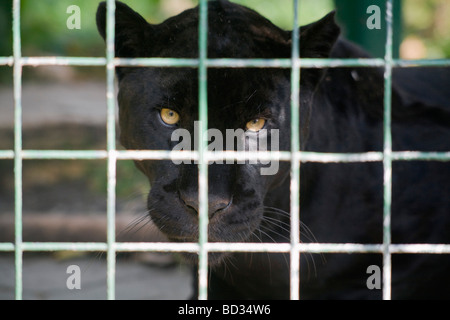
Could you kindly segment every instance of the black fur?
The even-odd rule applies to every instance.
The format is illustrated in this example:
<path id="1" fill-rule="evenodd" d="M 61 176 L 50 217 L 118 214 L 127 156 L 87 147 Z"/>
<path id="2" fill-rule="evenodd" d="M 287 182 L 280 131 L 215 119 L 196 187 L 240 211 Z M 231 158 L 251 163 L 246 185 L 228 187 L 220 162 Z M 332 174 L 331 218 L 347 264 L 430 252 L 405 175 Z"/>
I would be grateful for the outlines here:
<path id="1" fill-rule="evenodd" d="M 383 150 L 383 70 L 376 68 L 334 68 L 330 69 L 301 69 L 301 150 L 320 152 L 356 152 L 379 151 Z M 308 242 L 382 243 L 383 181 L 382 162 L 338 164 L 301 163 L 301 241 Z M 209 166 L 209 207 L 224 209 L 210 212 L 209 241 L 240 241 L 289 242 L 289 163 L 282 162 L 277 175 L 260 176 L 257 164 L 213 164 Z M 193 131 L 193 122 L 198 119 L 198 70 L 191 68 L 118 68 L 121 141 L 127 149 L 172 149 L 170 138 L 173 127 L 166 126 L 159 120 L 159 109 L 166 107 L 176 110 L 182 116 L 178 126 Z M 221 130 L 243 128 L 246 122 L 263 115 L 266 119 L 266 129 L 280 129 L 280 150 L 290 150 L 290 69 L 210 68 L 208 72 L 208 126 Z M 392 199 L 392 243 L 450 243 L 450 166 L 449 162 L 395 161 L 393 165 Z M 394 70 L 392 117 L 393 150 L 450 151 L 450 100 L 445 97 L 450 78 L 448 70 L 419 68 L 412 71 Z M 216 58 L 289 58 L 291 54 L 291 32 L 280 29 L 254 11 L 227 1 L 209 1 L 208 57 Z M 148 199 L 150 216 L 158 227 L 173 241 L 198 241 L 197 196 L 197 165 L 176 165 L 169 161 L 135 161 L 139 169 L 148 177 L 152 187 Z M 268 298 L 283 299 L 289 297 L 289 255 L 260 253 L 210 253 L 209 298 Z M 120 57 L 167 57 L 198 58 L 198 9 L 188 10 L 158 25 L 151 25 L 124 4 L 117 2 L 116 17 L 116 55 Z M 381 290 L 369 290 L 366 285 L 368 265 L 383 266 L 380 254 L 301 254 L 301 298 L 381 298 Z M 394 298 L 450 298 L 450 255 L 393 255 L 392 293 Z M 367 57 L 359 48 L 338 37 L 339 30 L 332 13 L 317 22 L 301 28 L 301 57 Z M 101 35 L 105 38 L 105 4 L 101 3 L 97 15 L 97 23 Z M 427 77 L 438 83 L 431 89 Z M 195 256 L 186 254 L 186 258 L 195 261 Z"/>

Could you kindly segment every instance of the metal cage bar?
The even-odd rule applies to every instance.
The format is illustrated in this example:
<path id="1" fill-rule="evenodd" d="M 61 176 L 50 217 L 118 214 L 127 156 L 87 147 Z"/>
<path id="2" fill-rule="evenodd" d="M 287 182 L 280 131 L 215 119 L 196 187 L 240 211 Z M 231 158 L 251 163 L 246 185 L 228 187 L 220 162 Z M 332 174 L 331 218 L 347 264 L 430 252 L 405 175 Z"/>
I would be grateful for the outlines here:
<path id="1" fill-rule="evenodd" d="M 297 248 L 300 241 L 300 208 L 299 204 L 300 184 L 300 163 L 297 158 L 300 147 L 299 127 L 300 125 L 300 107 L 299 103 L 300 95 L 300 39 L 298 17 L 298 8 L 299 10 L 298 0 L 294 0 L 293 11 L 294 9 L 294 18 L 292 35 L 291 92 L 291 157 L 290 186 L 290 217 L 291 221 L 290 232 L 290 239 L 291 243 L 290 254 L 290 299 L 299 300 L 300 278 L 300 252 Z"/>
<path id="2" fill-rule="evenodd" d="M 292 68 L 292 59 L 243 59 L 221 58 L 219 59 L 204 59 L 206 67 L 222 68 L 226 67 L 237 68 Z M 48 66 L 52 65 L 63 66 L 106 66 L 107 62 L 107 58 L 97 57 L 69 57 L 56 56 L 52 57 L 20 57 L 19 60 L 22 66 Z M 363 67 L 384 67 L 384 59 L 374 58 L 340 59 L 324 58 L 301 58 L 301 68 L 314 68 Z M 189 67 L 196 68 L 199 64 L 199 59 L 171 58 L 114 58 L 113 63 L 115 67 L 119 66 L 148 67 Z M 415 67 L 444 67 L 450 65 L 449 59 L 412 60 L 392 59 L 391 66 L 396 67 L 408 68 Z M 0 57 L 0 65 L 13 66 L 16 59 L 12 57 Z"/>
<path id="3" fill-rule="evenodd" d="M 107 159 L 109 155 L 113 155 L 119 160 L 199 160 L 198 152 L 194 151 L 141 150 L 113 150 L 109 152 L 105 150 L 26 150 L 28 149 L 17 152 L 13 150 L 0 150 L 0 159 L 14 159 L 15 155 L 19 154 L 22 159 L 31 159 L 62 160 L 66 159 L 75 160 L 84 160 Z M 297 161 L 304 162 L 336 163 L 343 162 L 378 162 L 383 160 L 383 152 L 347 153 L 327 153 L 299 151 L 296 154 Z M 270 160 L 291 161 L 291 152 L 279 151 L 274 152 L 268 151 L 257 151 L 252 153 L 237 151 L 207 151 L 206 154 L 208 161 L 222 160 Z M 450 152 L 432 152 L 410 151 L 392 151 L 391 156 L 393 161 L 450 161 Z"/>
<path id="4" fill-rule="evenodd" d="M 383 185 L 383 200 L 384 204 L 383 209 L 383 294 L 383 299 L 387 300 L 391 299 L 391 254 L 389 250 L 391 242 L 391 217 L 392 183 L 392 144 L 391 121 L 392 74 L 393 44 L 393 0 L 386 0 L 386 26 L 387 32 L 385 50 L 384 95 L 384 111 L 383 138 L 384 142 L 383 155 L 383 170 L 384 174 Z"/>
<path id="5" fill-rule="evenodd" d="M 199 32 L 198 36 L 199 56 L 198 74 L 199 98 L 199 121 L 200 125 L 199 132 L 199 162 L 198 166 L 199 210 L 199 237 L 198 241 L 199 245 L 198 258 L 198 298 L 201 300 L 206 300 L 208 295 L 207 293 L 208 279 L 208 250 L 206 244 L 208 240 L 208 164 L 206 152 L 208 147 L 207 144 L 208 114 L 207 110 L 208 106 L 207 96 L 207 67 L 206 63 L 207 55 L 208 19 L 208 5 L 207 0 L 199 0 Z"/>
<path id="6" fill-rule="evenodd" d="M 384 248 L 383 244 L 338 243 L 299 243 L 295 248 L 303 253 L 383 253 Z M 21 250 L 24 252 L 47 251 L 90 251 L 107 252 L 108 248 L 108 242 L 21 242 Z M 199 243 L 138 242 L 115 242 L 115 248 L 116 252 L 137 252 L 144 251 L 167 252 L 188 252 L 199 253 Z M 284 252 L 289 253 L 292 249 L 291 243 L 230 243 L 204 243 L 208 251 L 217 252 L 233 251 L 236 252 Z M 389 244 L 389 252 L 393 254 L 450 254 L 450 244 Z M 0 243 L 0 252 L 13 252 L 15 249 L 15 243 Z"/>
<path id="7" fill-rule="evenodd" d="M 115 96 L 114 92 L 115 70 L 114 60 L 115 52 L 115 0 L 107 0 L 106 43 L 106 66 L 107 90 L 106 94 L 107 106 L 107 194 L 107 283 L 107 298 L 111 300 L 115 299 L 115 284 L 116 262 L 116 255 L 115 244 L 116 240 L 115 233 L 115 226 L 116 178 L 116 160 L 115 153 L 116 147 L 115 142 L 116 138 L 115 129 Z"/>
<path id="8" fill-rule="evenodd" d="M 22 159 L 21 155 L 22 145 L 22 78 L 21 51 L 20 16 L 20 0 L 13 0 L 13 60 L 14 63 L 13 68 L 14 103 L 14 183 L 15 205 L 15 244 L 14 248 L 15 252 L 15 296 L 18 300 L 22 299 L 23 289 L 22 279 L 23 265 L 22 232 Z"/>
<path id="9" fill-rule="evenodd" d="M 381 59 L 329 59 L 299 58 L 298 0 L 293 0 L 294 16 L 292 55 L 290 59 L 207 59 L 207 33 L 208 27 L 207 0 L 200 0 L 199 11 L 199 59 L 161 58 L 118 58 L 114 56 L 115 22 L 115 0 L 107 0 L 107 41 L 105 57 L 23 57 L 21 51 L 20 14 L 21 0 L 13 0 L 13 56 L 0 57 L 0 65 L 13 66 L 14 114 L 14 150 L 0 150 L 0 159 L 14 159 L 15 234 L 14 243 L 0 243 L 0 252 L 15 252 L 15 299 L 23 299 L 23 251 L 56 251 L 61 250 L 84 251 L 99 251 L 107 253 L 107 299 L 115 299 L 115 281 L 116 253 L 134 251 L 194 252 L 199 254 L 199 299 L 207 299 L 208 252 L 219 251 L 254 252 L 284 252 L 290 254 L 291 299 L 299 299 L 300 277 L 300 253 L 379 253 L 383 255 L 383 299 L 391 299 L 391 255 L 406 253 L 450 254 L 450 244 L 391 244 L 392 161 L 450 161 L 450 152 L 392 151 L 391 119 L 392 69 L 396 67 L 441 66 L 450 66 L 450 59 L 428 60 L 411 60 L 392 59 L 392 10 L 393 0 L 386 0 L 387 39 L 385 45 L 385 57 Z M 384 67 L 384 146 L 382 152 L 348 153 L 324 153 L 299 151 L 299 124 L 300 68 L 345 67 Z M 41 66 L 45 65 L 102 66 L 106 67 L 107 83 L 106 97 L 107 105 L 107 150 L 22 150 L 22 66 Z M 207 118 L 207 68 L 221 68 L 225 67 L 238 68 L 291 68 L 291 152 L 211 152 L 207 150 L 206 131 L 208 127 Z M 128 66 L 187 67 L 198 68 L 199 88 L 200 147 L 198 151 L 136 150 L 120 151 L 116 149 L 114 73 L 117 66 Z M 69 243 L 47 242 L 24 242 L 22 236 L 22 163 L 23 159 L 103 159 L 107 161 L 107 242 L 73 242 Z M 149 242 L 135 243 L 117 242 L 115 235 L 116 169 L 117 161 L 126 159 L 190 159 L 199 161 L 199 241 L 195 243 L 167 243 Z M 219 160 L 278 160 L 291 162 L 291 204 L 291 238 L 289 243 L 209 243 L 207 238 L 208 216 L 208 161 Z M 336 243 L 299 243 L 300 222 L 299 201 L 300 164 L 307 162 L 336 163 L 359 162 L 383 162 L 383 244 Z"/>

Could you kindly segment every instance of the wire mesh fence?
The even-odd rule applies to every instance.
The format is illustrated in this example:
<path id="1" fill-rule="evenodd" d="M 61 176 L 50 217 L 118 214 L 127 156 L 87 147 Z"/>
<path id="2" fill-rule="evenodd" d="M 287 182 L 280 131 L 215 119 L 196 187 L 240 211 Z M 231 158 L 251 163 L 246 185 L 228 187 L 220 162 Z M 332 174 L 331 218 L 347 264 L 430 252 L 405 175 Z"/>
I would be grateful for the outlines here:
<path id="1" fill-rule="evenodd" d="M 0 65 L 13 67 L 14 101 L 14 150 L 0 150 L 0 159 L 12 159 L 14 164 L 15 222 L 15 243 L 0 243 L 0 251 L 15 253 L 15 299 L 22 299 L 23 253 L 27 251 L 102 251 L 107 253 L 107 299 L 115 299 L 115 281 L 116 253 L 133 251 L 186 252 L 198 253 L 199 259 L 199 299 L 207 299 L 208 275 L 208 253 L 224 251 L 243 252 L 282 252 L 290 254 L 290 299 L 298 299 L 300 290 L 300 253 L 378 253 L 383 255 L 383 299 L 391 299 L 391 255 L 397 253 L 450 254 L 450 244 L 391 244 L 392 161 L 450 161 L 450 152 L 392 151 L 391 122 L 392 68 L 397 67 L 440 66 L 450 66 L 450 60 L 420 60 L 408 61 L 392 58 L 392 10 L 393 0 L 386 0 L 387 37 L 384 59 L 327 59 L 299 58 L 298 6 L 302 2 L 293 0 L 294 21 L 292 39 L 292 55 L 290 59 L 211 59 L 207 58 L 208 10 L 208 0 L 199 0 L 199 59 L 161 58 L 118 58 L 114 57 L 115 21 L 115 0 L 107 0 L 106 57 L 23 57 L 21 49 L 20 14 L 21 0 L 13 0 L 13 56 L 0 57 Z M 383 151 L 360 153 L 324 153 L 300 151 L 299 130 L 300 68 L 335 68 L 344 66 L 361 67 L 384 67 L 384 102 Z M 106 94 L 107 108 L 107 150 L 23 150 L 22 142 L 22 67 L 27 66 L 40 66 L 45 65 L 84 66 L 105 66 L 107 86 Z M 26 159 L 103 159 L 107 161 L 107 242 L 84 243 L 23 242 L 22 230 L 22 162 Z M 210 152 L 204 138 L 208 127 L 207 69 L 212 68 L 283 68 L 291 70 L 291 151 L 263 152 Z M 199 94 L 200 144 L 198 151 L 136 150 L 121 151 L 116 148 L 115 68 L 120 66 L 161 67 L 189 67 L 198 69 Z M 199 243 L 155 243 L 149 242 L 135 243 L 117 242 L 115 233 L 116 171 L 117 160 L 134 160 L 153 159 L 157 160 L 180 159 L 198 160 L 199 200 Z M 291 165 L 290 180 L 291 203 L 290 208 L 290 243 L 209 243 L 207 238 L 208 224 L 208 162 L 216 159 L 245 160 L 255 159 L 288 161 Z M 383 242 L 379 244 L 341 243 L 300 243 L 300 189 L 300 165 L 307 162 L 336 163 L 367 162 L 381 162 L 383 166 Z"/>

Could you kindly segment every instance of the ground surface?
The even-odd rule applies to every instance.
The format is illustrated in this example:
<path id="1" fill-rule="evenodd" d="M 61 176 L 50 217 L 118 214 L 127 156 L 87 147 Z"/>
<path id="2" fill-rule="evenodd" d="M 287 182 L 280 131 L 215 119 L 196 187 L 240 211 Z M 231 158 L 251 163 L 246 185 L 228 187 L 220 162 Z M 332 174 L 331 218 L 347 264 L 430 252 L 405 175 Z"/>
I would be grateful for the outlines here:
<path id="1" fill-rule="evenodd" d="M 43 254 L 30 256 L 26 254 L 24 258 L 23 273 L 23 299 L 43 300 L 102 299 L 107 299 L 106 264 L 105 259 L 92 256 L 62 259 L 58 258 L 53 255 Z M 190 273 L 186 267 L 180 266 L 161 267 L 151 266 L 133 259 L 118 259 L 116 266 L 116 282 L 115 286 L 116 298 L 121 300 L 136 299 L 185 299 L 189 297 L 191 288 L 189 279 Z M 14 299 L 14 255 L 2 256 L 0 258 L 0 299 Z M 80 268 L 80 289 L 68 289 L 67 282 L 72 273 L 67 273 L 68 267 L 74 264 Z"/>

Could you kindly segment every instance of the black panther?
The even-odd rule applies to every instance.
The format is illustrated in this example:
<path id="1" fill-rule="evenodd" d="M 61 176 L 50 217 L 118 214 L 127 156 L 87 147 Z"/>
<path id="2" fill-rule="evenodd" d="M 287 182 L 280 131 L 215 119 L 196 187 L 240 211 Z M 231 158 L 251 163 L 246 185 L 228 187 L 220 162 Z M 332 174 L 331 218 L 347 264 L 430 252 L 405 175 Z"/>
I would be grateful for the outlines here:
<path id="1" fill-rule="evenodd" d="M 302 68 L 300 80 L 300 150 L 320 152 L 363 152 L 383 150 L 383 103 L 384 89 L 382 68 Z M 301 163 L 300 183 L 301 241 L 328 243 L 383 243 L 383 167 L 381 162 L 357 163 L 308 163 Z M 261 163 L 209 164 L 209 215 L 208 238 L 210 242 L 289 242 L 289 162 L 281 162 L 275 175 L 261 175 Z M 126 149 L 172 150 L 177 142 L 171 140 L 172 131 L 182 128 L 193 134 L 194 123 L 198 118 L 198 73 L 196 68 L 118 67 L 120 141 Z M 240 129 L 256 136 L 266 129 L 271 139 L 270 129 L 279 129 L 279 150 L 290 150 L 290 70 L 281 68 L 208 68 L 208 126 L 224 132 L 228 129 Z M 450 163 L 434 161 L 394 161 L 392 169 L 392 243 L 450 243 Z M 430 68 L 394 69 L 392 92 L 392 150 L 450 151 L 450 100 L 448 88 L 450 78 L 448 69 Z M 292 31 L 282 30 L 254 11 L 226 0 L 208 1 L 208 58 L 291 58 Z M 198 166 L 193 163 L 174 164 L 171 160 L 143 160 L 135 163 L 148 178 L 152 187 L 148 196 L 148 208 L 151 219 L 173 242 L 195 242 L 198 238 Z M 289 299 L 289 255 L 270 253 L 209 253 L 209 299 Z M 151 24 L 127 6 L 117 1 L 116 6 L 115 53 L 117 57 L 157 57 L 198 58 L 198 8 L 190 9 L 159 24 Z M 367 288 L 367 268 L 372 265 L 382 267 L 382 256 L 378 254 L 302 254 L 300 261 L 300 296 L 305 299 L 380 299 L 381 290 Z M 397 299 L 422 298 L 450 298 L 450 257 L 446 255 L 430 255 L 394 254 L 392 258 L 392 297 Z M 318 21 L 300 28 L 300 56 L 311 58 L 344 58 L 369 57 L 361 49 L 340 37 L 340 30 L 331 13 Z M 97 23 L 101 36 L 105 38 L 105 3 L 101 3 L 97 13 Z M 184 254 L 185 258 L 195 265 L 196 255 Z"/>

